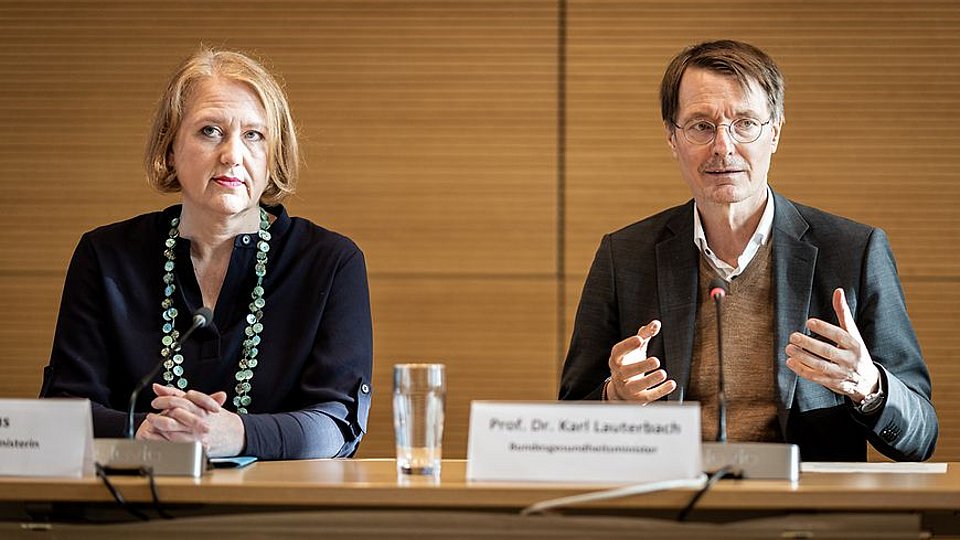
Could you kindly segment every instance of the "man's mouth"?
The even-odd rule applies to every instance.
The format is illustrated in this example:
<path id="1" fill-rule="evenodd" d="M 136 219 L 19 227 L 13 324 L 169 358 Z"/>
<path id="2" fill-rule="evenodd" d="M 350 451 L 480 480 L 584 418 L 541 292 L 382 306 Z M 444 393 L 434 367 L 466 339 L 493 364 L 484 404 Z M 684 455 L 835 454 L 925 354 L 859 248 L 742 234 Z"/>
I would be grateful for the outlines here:
<path id="1" fill-rule="evenodd" d="M 709 162 L 702 165 L 701 170 L 703 174 L 716 175 L 732 175 L 746 172 L 747 168 L 745 164 L 741 164 L 732 162 L 726 162 L 726 160 L 717 160 L 714 162 Z"/>

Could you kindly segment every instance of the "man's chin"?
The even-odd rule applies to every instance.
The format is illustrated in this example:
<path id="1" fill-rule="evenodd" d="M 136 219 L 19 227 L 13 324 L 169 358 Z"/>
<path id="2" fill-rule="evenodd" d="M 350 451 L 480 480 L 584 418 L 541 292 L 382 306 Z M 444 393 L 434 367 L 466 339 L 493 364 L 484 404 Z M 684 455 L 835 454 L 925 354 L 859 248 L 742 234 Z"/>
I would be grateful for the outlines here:
<path id="1" fill-rule="evenodd" d="M 709 193 L 709 199 L 716 204 L 734 204 L 742 201 L 746 198 L 744 195 L 743 190 L 733 185 L 715 186 Z"/>

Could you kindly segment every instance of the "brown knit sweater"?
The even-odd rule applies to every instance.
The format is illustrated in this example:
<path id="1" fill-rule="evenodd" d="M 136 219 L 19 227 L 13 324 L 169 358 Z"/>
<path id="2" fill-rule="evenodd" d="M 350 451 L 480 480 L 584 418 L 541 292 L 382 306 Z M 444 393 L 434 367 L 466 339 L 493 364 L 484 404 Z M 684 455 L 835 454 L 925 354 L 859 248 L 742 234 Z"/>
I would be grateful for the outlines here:
<path id="1" fill-rule="evenodd" d="M 772 242 L 768 241 L 759 251 L 743 272 L 728 284 L 728 293 L 723 303 L 724 361 L 728 440 L 769 442 L 783 441 L 778 423 L 775 360 L 773 356 L 774 322 L 771 252 Z M 718 380 L 716 309 L 707 293 L 708 283 L 719 276 L 701 253 L 699 268 L 699 287 L 701 302 L 697 313 L 688 398 L 701 402 L 703 441 L 716 440 L 718 411 Z"/>

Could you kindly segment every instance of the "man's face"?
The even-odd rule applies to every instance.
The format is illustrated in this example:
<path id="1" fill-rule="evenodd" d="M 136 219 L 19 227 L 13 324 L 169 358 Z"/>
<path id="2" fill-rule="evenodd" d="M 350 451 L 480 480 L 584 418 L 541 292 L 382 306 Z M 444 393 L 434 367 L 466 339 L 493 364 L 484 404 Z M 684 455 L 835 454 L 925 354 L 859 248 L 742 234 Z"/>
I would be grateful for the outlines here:
<path id="1" fill-rule="evenodd" d="M 676 125 L 685 126 L 698 120 L 708 121 L 718 126 L 715 139 L 710 144 L 695 144 L 688 141 L 679 128 L 666 127 L 669 146 L 680 167 L 681 174 L 688 185 L 698 205 L 728 205 L 752 200 L 758 202 L 764 198 L 771 157 L 777 148 L 782 121 L 774 119 L 763 128 L 758 139 L 750 143 L 739 143 L 731 137 L 728 125 L 738 119 L 751 118 L 763 123 L 772 118 L 764 92 L 755 81 L 751 81 L 750 88 L 745 92 L 735 78 L 698 68 L 688 68 L 681 79 Z"/>

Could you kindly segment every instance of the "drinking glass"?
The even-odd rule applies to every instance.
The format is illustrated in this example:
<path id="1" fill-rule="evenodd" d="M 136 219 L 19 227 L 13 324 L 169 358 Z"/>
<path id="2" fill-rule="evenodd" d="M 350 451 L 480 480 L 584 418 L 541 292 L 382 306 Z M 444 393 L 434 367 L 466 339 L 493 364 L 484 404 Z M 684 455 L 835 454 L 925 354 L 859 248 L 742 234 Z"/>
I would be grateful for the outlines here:
<path id="1" fill-rule="evenodd" d="M 393 405 L 398 475 L 432 476 L 439 479 L 441 461 L 445 395 L 445 366 L 441 364 L 396 364 L 394 368 L 394 384 Z"/>

